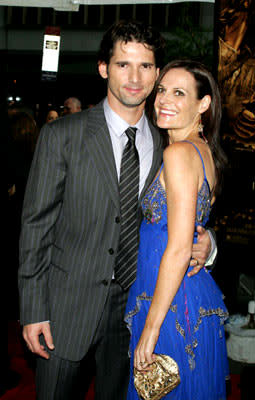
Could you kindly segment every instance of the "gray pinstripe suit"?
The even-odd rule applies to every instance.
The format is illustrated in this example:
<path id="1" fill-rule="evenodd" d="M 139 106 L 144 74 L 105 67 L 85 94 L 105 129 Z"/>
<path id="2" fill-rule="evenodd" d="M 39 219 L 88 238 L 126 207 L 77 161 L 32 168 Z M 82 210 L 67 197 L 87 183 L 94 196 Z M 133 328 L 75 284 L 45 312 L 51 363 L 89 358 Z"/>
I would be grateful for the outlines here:
<path id="1" fill-rule="evenodd" d="M 102 316 L 110 285 L 120 233 L 119 214 L 119 195 L 118 182 L 111 142 L 104 115 L 102 102 L 93 108 L 58 120 L 45 126 L 41 131 L 30 174 L 24 201 L 20 247 L 19 287 L 20 291 L 21 325 L 50 320 L 55 347 L 54 354 L 64 359 L 75 361 L 81 360 L 91 346 L 99 321 Z M 150 125 L 154 146 L 153 163 L 141 197 L 158 170 L 162 155 L 161 141 L 158 132 Z"/>

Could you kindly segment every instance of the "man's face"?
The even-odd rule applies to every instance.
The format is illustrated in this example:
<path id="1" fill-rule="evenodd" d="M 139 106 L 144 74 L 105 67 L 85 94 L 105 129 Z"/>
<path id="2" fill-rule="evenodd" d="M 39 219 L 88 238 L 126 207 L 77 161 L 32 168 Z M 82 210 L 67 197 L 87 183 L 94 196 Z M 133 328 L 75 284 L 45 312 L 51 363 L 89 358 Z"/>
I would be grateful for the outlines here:
<path id="1" fill-rule="evenodd" d="M 108 80 L 108 90 L 107 94 L 109 103 L 113 110 L 117 112 L 121 109 L 126 108 L 144 107 L 145 101 L 153 89 L 159 71 L 156 67 L 155 62 L 155 58 L 153 52 L 147 48 L 142 43 L 132 42 L 123 43 L 125 42 L 118 41 L 115 46 L 112 56 L 108 66 L 104 63 L 99 63 L 99 72 L 102 77 Z"/>
<path id="2" fill-rule="evenodd" d="M 71 114 L 75 113 L 79 111 L 76 106 L 71 99 L 67 99 L 64 103 L 64 108 L 63 113 L 64 115 Z"/>

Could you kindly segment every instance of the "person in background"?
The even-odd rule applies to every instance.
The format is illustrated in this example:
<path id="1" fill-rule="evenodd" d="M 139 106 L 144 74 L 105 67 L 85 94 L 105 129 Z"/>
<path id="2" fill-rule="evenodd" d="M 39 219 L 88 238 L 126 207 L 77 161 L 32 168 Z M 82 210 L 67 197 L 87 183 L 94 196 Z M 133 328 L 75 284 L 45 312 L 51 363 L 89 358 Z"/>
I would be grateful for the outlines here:
<path id="1" fill-rule="evenodd" d="M 57 119 L 58 117 L 59 119 L 59 115 L 58 112 L 54 109 L 52 109 L 48 111 L 46 118 L 46 123 L 52 122 L 53 121 Z"/>
<path id="2" fill-rule="evenodd" d="M 9 131 L 9 120 L 6 107 L 0 106 L 1 126 L 1 133 L 2 141 L 0 151 L 1 168 L 3 172 L 3 178 L 1 184 L 1 203 L 3 207 L 3 211 L 1 220 L 1 224 L 3 232 L 2 239 L 2 258 L 1 269 L 0 292 L 0 305 L 1 317 L 0 340 L 0 397 L 2 397 L 6 391 L 11 389 L 17 386 L 21 377 L 16 371 L 12 370 L 10 357 L 8 352 L 9 338 L 8 333 L 9 321 L 16 320 L 18 316 L 17 311 L 17 275 L 13 273 L 15 266 L 13 262 L 14 241 L 13 230 L 15 231 L 15 226 L 13 226 L 13 219 L 11 207 L 11 197 L 15 190 L 14 184 L 15 180 L 13 170 L 10 165 L 10 147 L 12 146 Z M 15 291 L 15 299 L 12 297 Z M 17 265 L 15 270 L 17 273 Z M 15 302 L 15 307 L 12 306 Z"/>
<path id="3" fill-rule="evenodd" d="M 76 113 L 81 111 L 82 110 L 82 106 L 80 101 L 78 98 L 74 97 L 70 97 L 66 99 L 64 103 L 63 116 L 70 114 Z"/>
<path id="4" fill-rule="evenodd" d="M 9 263 L 12 267 L 8 269 L 10 284 L 10 289 L 12 301 L 9 303 L 10 313 L 18 319 L 19 312 L 18 307 L 17 273 L 19 262 L 19 239 L 21 227 L 21 218 L 24 195 L 33 155 L 38 137 L 38 127 L 32 115 L 22 111 L 17 111 L 8 117 L 8 132 L 9 140 L 7 149 L 8 159 L 8 173 L 11 177 L 9 193 L 8 211 L 9 217 L 10 237 L 9 248 L 10 246 L 9 259 Z"/>
<path id="5" fill-rule="evenodd" d="M 219 133 L 221 117 L 221 102 L 218 88 L 210 72 L 200 63 L 190 60 L 176 60 L 166 65 L 161 72 L 155 86 L 155 120 L 166 140 L 166 145 L 163 155 L 163 162 L 155 179 L 142 200 L 143 218 L 140 230 L 140 242 L 137 271 L 137 278 L 130 290 L 126 313 L 126 320 L 131 332 L 131 369 L 135 368 L 141 371 L 147 371 L 154 361 L 155 353 L 168 355 L 175 359 L 179 367 L 181 383 L 163 399 L 186 400 L 201 399 L 226 400 L 226 380 L 229 374 L 224 328 L 224 322 L 228 316 L 222 294 L 208 271 L 202 268 L 197 275 L 190 277 L 190 261 L 192 257 L 192 246 L 197 240 L 196 226 L 201 225 L 205 227 L 208 221 L 211 208 L 220 189 L 222 173 L 226 158 L 219 144 Z M 139 400 L 131 372 L 127 400 Z"/>
<path id="6" fill-rule="evenodd" d="M 121 21 L 109 28 L 102 39 L 98 59 L 98 69 L 101 76 L 108 83 L 106 99 L 93 107 L 45 125 L 41 131 L 30 174 L 24 203 L 20 244 L 20 259 L 19 280 L 21 319 L 23 335 L 29 349 L 38 356 L 36 376 L 37 400 L 60 400 L 78 398 L 77 390 L 80 380 L 84 383 L 81 367 L 88 354 L 96 360 L 95 400 L 126 400 L 129 370 L 128 350 L 129 334 L 123 319 L 129 288 L 136 275 L 136 262 L 140 216 L 140 202 L 146 189 L 151 182 L 162 161 L 162 142 L 158 132 L 149 121 L 144 112 L 145 103 L 154 86 L 163 59 L 165 42 L 159 33 L 150 27 L 136 21 Z M 208 233 L 203 228 L 199 235 L 199 244 L 194 247 L 193 254 L 196 271 L 204 265 L 210 251 L 211 243 Z M 130 211 L 125 213 L 126 206 Z"/>

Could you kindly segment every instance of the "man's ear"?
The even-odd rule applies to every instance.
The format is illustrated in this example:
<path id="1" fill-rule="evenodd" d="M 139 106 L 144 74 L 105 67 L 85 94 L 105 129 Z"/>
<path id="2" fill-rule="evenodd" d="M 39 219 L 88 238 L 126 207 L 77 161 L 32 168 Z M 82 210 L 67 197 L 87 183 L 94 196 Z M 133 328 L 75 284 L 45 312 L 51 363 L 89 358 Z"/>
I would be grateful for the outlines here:
<path id="1" fill-rule="evenodd" d="M 99 61 L 98 64 L 98 69 L 99 73 L 103 79 L 107 79 L 108 77 L 107 66 L 108 65 L 104 62 Z"/>
<path id="2" fill-rule="evenodd" d="M 201 114 L 205 112 L 209 107 L 211 103 L 211 99 L 210 95 L 206 95 L 201 99 L 199 107 L 199 111 Z"/>

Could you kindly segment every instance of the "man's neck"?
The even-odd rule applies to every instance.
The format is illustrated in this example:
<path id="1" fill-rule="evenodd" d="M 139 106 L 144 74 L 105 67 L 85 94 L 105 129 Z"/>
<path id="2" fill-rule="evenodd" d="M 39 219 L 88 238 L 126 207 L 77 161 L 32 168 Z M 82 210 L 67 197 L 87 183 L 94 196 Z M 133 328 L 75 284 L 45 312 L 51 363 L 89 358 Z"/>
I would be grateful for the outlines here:
<path id="1" fill-rule="evenodd" d="M 145 102 L 138 106 L 131 106 L 129 107 L 122 104 L 118 102 L 112 101 L 107 97 L 110 108 L 131 126 L 134 126 L 141 118 L 143 114 L 144 110 Z"/>

